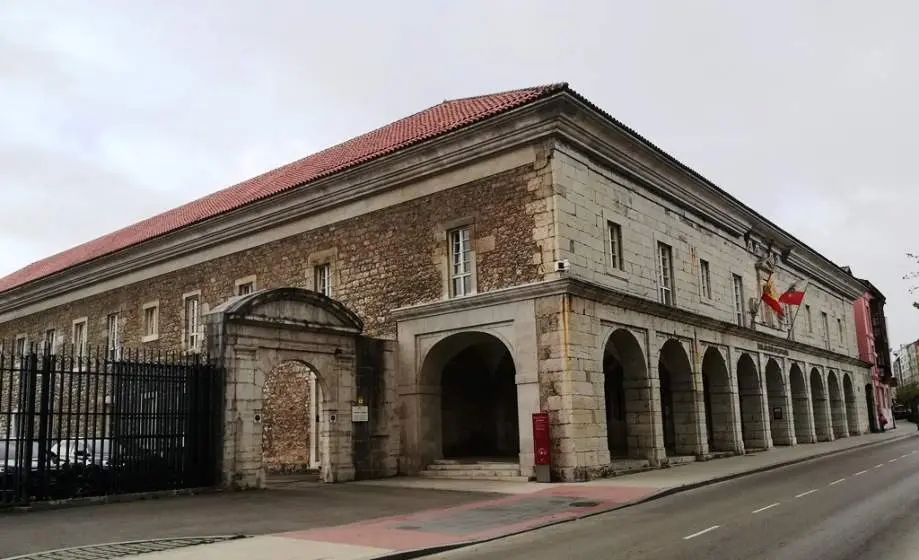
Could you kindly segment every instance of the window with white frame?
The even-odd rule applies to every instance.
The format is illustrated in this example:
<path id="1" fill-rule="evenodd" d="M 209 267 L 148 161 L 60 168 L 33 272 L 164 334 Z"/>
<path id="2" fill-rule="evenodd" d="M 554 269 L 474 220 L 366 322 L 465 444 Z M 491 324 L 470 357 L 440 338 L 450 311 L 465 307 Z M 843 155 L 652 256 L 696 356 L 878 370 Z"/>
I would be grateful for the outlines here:
<path id="1" fill-rule="evenodd" d="M 185 338 L 184 342 L 186 351 L 197 352 L 200 350 L 201 335 L 200 312 L 200 294 L 191 294 L 184 297 L 184 328 Z"/>
<path id="2" fill-rule="evenodd" d="M 745 316 L 745 297 L 742 276 L 735 274 L 732 275 L 735 317 L 735 322 L 741 326 L 745 326 L 746 321 Z"/>
<path id="3" fill-rule="evenodd" d="M 470 227 L 463 227 L 449 231 L 450 255 L 450 297 L 458 297 L 472 294 L 472 255 L 470 241 Z"/>
<path id="4" fill-rule="evenodd" d="M 49 353 L 54 353 L 56 350 L 56 341 L 57 343 L 56 329 L 52 328 L 45 331 L 44 342 L 44 350 Z"/>
<path id="5" fill-rule="evenodd" d="M 609 250 L 610 264 L 612 268 L 622 270 L 624 267 L 622 251 L 622 231 L 620 225 L 611 221 L 607 221 L 607 230 L 609 246 Z"/>
<path id="6" fill-rule="evenodd" d="M 18 335 L 15 340 L 15 347 L 14 351 L 17 358 L 24 356 L 28 352 L 27 341 L 27 335 Z"/>
<path id="7" fill-rule="evenodd" d="M 145 303 L 142 307 L 143 315 L 143 332 L 142 341 L 145 342 L 155 341 L 158 337 L 159 309 L 158 302 Z"/>
<path id="8" fill-rule="evenodd" d="M 672 249 L 670 246 L 662 242 L 658 242 L 658 262 L 659 290 L 660 302 L 666 305 L 674 305 L 674 297 L 673 290 L 674 286 L 673 279 L 673 272 Z"/>
<path id="9" fill-rule="evenodd" d="M 703 259 L 699 259 L 700 288 L 701 296 L 706 299 L 712 299 L 711 281 L 710 266 L 708 261 Z"/>
<path id="10" fill-rule="evenodd" d="M 73 353 L 78 356 L 82 356 L 86 354 L 87 338 L 87 319 L 78 319 L 73 322 L 72 333 Z"/>
<path id="11" fill-rule="evenodd" d="M 331 263 L 323 263 L 314 267 L 314 281 L 315 291 L 320 293 L 328 297 L 332 297 L 332 282 Z"/>
<path id="12" fill-rule="evenodd" d="M 251 282 L 247 282 L 237 285 L 237 296 L 243 296 L 248 295 L 254 291 L 254 284 Z"/>
<path id="13" fill-rule="evenodd" d="M 121 351 L 121 337 L 119 320 L 120 318 L 120 313 L 112 313 L 107 316 L 106 323 L 106 347 L 108 359 L 112 360 L 116 360 L 120 359 Z"/>

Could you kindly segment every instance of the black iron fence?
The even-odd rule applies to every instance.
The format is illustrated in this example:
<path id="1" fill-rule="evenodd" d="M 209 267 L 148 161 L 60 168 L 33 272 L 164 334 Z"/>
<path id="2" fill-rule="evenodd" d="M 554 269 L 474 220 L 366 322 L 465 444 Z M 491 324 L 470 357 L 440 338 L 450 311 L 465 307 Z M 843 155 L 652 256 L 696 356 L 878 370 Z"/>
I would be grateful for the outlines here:
<path id="1" fill-rule="evenodd" d="M 155 354 L 120 352 L 118 356 L 101 348 L 82 351 L 53 352 L 48 347 L 35 347 L 16 353 L 0 353 L 0 507 L 82 497 L 212 486 L 218 482 L 218 463 L 221 427 L 223 379 L 222 370 L 197 355 Z"/>

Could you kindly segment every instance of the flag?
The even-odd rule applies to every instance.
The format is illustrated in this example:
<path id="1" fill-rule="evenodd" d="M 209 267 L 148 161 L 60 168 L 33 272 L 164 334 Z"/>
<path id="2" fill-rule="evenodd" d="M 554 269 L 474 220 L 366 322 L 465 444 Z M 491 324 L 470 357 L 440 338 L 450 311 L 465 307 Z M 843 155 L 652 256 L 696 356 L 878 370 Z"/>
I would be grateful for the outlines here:
<path id="1" fill-rule="evenodd" d="M 761 297 L 762 301 L 772 309 L 780 319 L 784 317 L 784 310 L 781 304 L 775 295 L 775 290 L 771 276 L 763 283 L 763 289 Z"/>
<path id="2" fill-rule="evenodd" d="M 792 282 L 788 289 L 778 298 L 778 302 L 786 305 L 795 306 L 800 306 L 802 303 L 805 295 L 804 291 L 797 290 L 796 286 L 796 282 Z"/>

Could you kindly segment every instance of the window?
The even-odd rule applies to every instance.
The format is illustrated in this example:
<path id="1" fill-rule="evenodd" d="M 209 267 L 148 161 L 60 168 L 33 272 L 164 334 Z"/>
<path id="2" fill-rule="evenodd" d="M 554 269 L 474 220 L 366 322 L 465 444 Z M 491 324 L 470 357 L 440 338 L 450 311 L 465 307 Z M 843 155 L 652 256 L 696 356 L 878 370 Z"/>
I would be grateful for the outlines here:
<path id="1" fill-rule="evenodd" d="M 607 224 L 609 243 L 610 264 L 612 268 L 622 270 L 624 267 L 622 255 L 622 238 L 620 225 L 608 220 Z"/>
<path id="2" fill-rule="evenodd" d="M 315 291 L 320 293 L 328 297 L 332 297 L 332 284 L 331 263 L 316 265 L 314 272 L 314 281 Z"/>
<path id="3" fill-rule="evenodd" d="M 762 322 L 767 326 L 775 328 L 776 317 L 773 309 L 764 303 L 760 303 L 760 307 L 762 310 Z"/>
<path id="4" fill-rule="evenodd" d="M 470 231 L 468 227 L 453 230 L 449 233 L 450 251 L 450 297 L 457 297 L 472 294 L 472 264 L 470 242 Z"/>
<path id="5" fill-rule="evenodd" d="M 78 356 L 83 356 L 86 354 L 87 338 L 87 330 L 86 332 L 87 319 L 84 318 L 78 319 L 73 322 L 72 336 L 73 344 L 73 353 Z"/>
<path id="6" fill-rule="evenodd" d="M 44 340 L 44 347 L 46 352 L 50 353 L 54 353 L 56 349 L 56 330 L 52 328 L 46 330 Z"/>
<path id="7" fill-rule="evenodd" d="M 145 342 L 155 341 L 158 337 L 158 302 L 152 302 L 143 305 L 143 332 L 142 341 Z"/>
<path id="8" fill-rule="evenodd" d="M 660 302 L 666 305 L 674 305 L 673 288 L 673 275 L 672 248 L 668 245 L 660 242 L 658 243 L 659 271 L 659 288 Z"/>
<path id="9" fill-rule="evenodd" d="M 20 357 L 24 356 L 27 352 L 27 339 L 26 335 L 18 335 L 15 340 L 15 356 Z"/>
<path id="10" fill-rule="evenodd" d="M 112 360 L 116 360 L 120 359 L 121 350 L 120 352 L 121 345 L 119 327 L 119 313 L 114 313 L 107 316 L 107 326 L 106 347 L 108 355 L 108 359 Z"/>
<path id="11" fill-rule="evenodd" d="M 184 341 L 186 350 L 192 352 L 198 352 L 200 349 L 200 294 L 191 294 L 184 297 Z"/>
<path id="12" fill-rule="evenodd" d="M 733 290 L 735 313 L 735 320 L 738 325 L 745 326 L 745 298 L 743 284 L 743 280 L 741 276 L 736 274 L 732 274 L 733 286 Z"/>
<path id="13" fill-rule="evenodd" d="M 826 312 L 821 312 L 821 316 L 823 329 L 824 338 L 828 348 L 830 340 L 829 327 L 828 316 Z"/>
<path id="14" fill-rule="evenodd" d="M 236 296 L 245 296 L 255 292 L 255 283 L 256 277 L 253 275 L 243 278 L 237 279 L 235 282 L 235 288 Z"/>
<path id="15" fill-rule="evenodd" d="M 840 344 L 844 344 L 845 340 L 842 320 L 838 318 L 837 319 L 838 335 Z"/>
<path id="16" fill-rule="evenodd" d="M 700 283 L 701 296 L 706 299 L 712 299 L 711 285 L 710 266 L 708 261 L 703 259 L 699 259 Z"/>
<path id="17" fill-rule="evenodd" d="M 813 333 L 813 326 L 811 309 L 809 305 L 805 305 L 806 320 L 807 324 L 807 329 L 808 333 Z"/>

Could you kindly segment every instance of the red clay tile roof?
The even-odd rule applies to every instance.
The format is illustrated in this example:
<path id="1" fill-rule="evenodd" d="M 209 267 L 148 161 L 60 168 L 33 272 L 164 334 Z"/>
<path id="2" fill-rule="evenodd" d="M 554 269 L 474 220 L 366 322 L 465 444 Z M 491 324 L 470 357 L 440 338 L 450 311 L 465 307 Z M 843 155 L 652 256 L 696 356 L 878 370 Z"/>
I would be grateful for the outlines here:
<path id="1" fill-rule="evenodd" d="M 562 83 L 447 101 L 371 132 L 161 214 L 31 264 L 20 270 L 0 279 L 0 293 L 40 279 L 196 223 L 386 155 L 524 105 L 567 88 L 567 84 Z"/>

